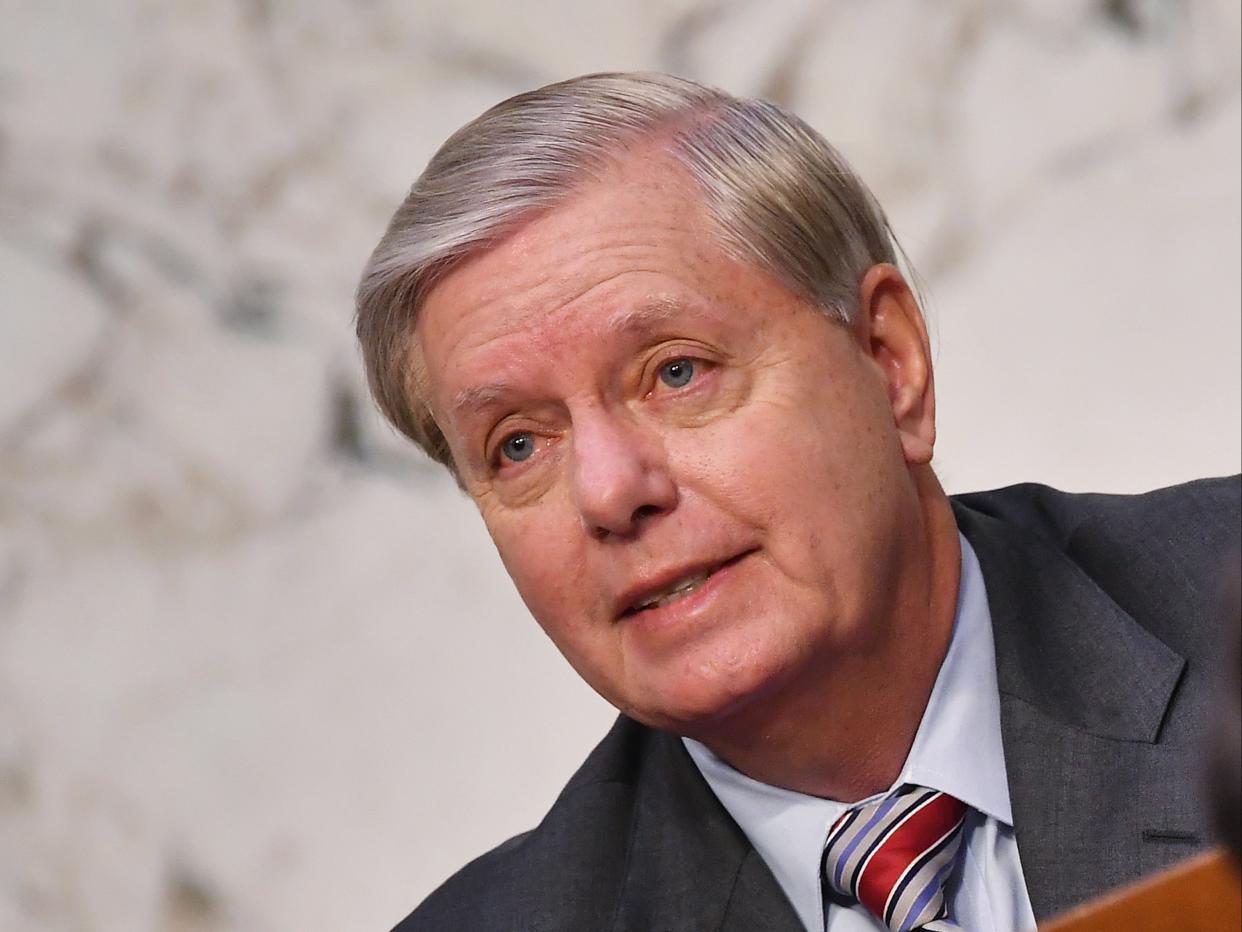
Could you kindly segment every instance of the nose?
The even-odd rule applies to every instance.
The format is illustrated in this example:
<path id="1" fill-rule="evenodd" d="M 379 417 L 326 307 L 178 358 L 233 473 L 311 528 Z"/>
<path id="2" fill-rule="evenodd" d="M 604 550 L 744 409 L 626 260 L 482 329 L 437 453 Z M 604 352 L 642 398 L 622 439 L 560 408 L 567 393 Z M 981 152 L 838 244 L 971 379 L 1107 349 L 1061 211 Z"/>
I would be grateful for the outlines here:
<path id="1" fill-rule="evenodd" d="M 669 471 L 662 437 L 616 412 L 593 410 L 575 419 L 573 435 L 573 491 L 577 508 L 587 531 L 598 539 L 633 537 L 648 518 L 673 510 L 678 498 L 677 487 Z"/>

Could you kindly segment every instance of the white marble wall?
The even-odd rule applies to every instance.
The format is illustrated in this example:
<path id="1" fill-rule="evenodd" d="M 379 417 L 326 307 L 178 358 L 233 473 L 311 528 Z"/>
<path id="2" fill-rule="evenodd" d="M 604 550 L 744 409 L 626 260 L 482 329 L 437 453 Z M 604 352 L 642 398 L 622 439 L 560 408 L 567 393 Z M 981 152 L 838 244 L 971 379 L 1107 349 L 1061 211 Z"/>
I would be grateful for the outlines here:
<path id="1" fill-rule="evenodd" d="M 791 104 L 847 152 L 880 194 L 929 286 L 940 343 L 941 472 L 952 490 L 1033 478 L 1073 488 L 1135 489 L 1239 468 L 1240 32 L 1238 0 L 639 0 L 609 4 L 483 0 L 0 1 L 0 929 L 57 932 L 329 932 L 386 929 L 465 858 L 534 822 L 611 716 L 547 646 L 511 591 L 469 504 L 374 419 L 363 391 L 349 320 L 354 277 L 404 189 L 445 134 L 503 95 L 578 71 L 665 68 Z"/>

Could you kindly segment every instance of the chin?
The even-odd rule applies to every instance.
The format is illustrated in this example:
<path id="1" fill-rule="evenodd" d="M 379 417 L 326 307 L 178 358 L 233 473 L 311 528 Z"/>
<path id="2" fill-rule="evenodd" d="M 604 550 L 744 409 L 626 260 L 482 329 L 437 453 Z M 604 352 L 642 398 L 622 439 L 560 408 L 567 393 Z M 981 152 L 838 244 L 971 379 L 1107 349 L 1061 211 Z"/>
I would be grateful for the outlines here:
<path id="1" fill-rule="evenodd" d="M 733 720 L 757 712 L 764 699 L 778 692 L 791 675 L 790 665 L 769 660 L 765 662 L 749 652 L 745 658 L 707 661 L 694 665 L 682 665 L 677 673 L 652 684 L 648 690 L 636 696 L 632 707 L 623 709 L 627 715 L 652 727 L 693 737 L 717 732 Z"/>

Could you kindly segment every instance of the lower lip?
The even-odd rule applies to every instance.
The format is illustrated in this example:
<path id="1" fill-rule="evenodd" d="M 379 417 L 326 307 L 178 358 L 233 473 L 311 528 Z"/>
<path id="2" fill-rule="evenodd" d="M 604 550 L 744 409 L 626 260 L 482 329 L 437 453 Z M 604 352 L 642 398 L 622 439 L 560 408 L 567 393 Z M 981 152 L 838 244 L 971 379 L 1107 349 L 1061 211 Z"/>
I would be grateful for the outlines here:
<path id="1" fill-rule="evenodd" d="M 620 621 L 627 624 L 635 624 L 645 627 L 667 627 L 682 623 L 706 610 L 715 599 L 719 592 L 737 572 L 739 564 L 754 551 L 747 551 L 722 565 L 690 593 L 666 605 L 645 609 L 622 617 Z"/>

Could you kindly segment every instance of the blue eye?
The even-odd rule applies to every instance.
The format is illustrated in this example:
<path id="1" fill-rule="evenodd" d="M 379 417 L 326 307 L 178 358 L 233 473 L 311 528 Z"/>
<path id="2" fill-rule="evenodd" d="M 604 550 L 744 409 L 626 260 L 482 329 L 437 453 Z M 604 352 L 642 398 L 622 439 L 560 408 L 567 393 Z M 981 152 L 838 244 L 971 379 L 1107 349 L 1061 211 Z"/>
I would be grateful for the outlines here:
<path id="1" fill-rule="evenodd" d="M 669 361 L 659 368 L 659 378 L 668 386 L 674 388 L 681 388 L 688 384 L 694 375 L 694 364 L 687 358 L 678 358 Z"/>
<path id="2" fill-rule="evenodd" d="M 501 444 L 501 453 L 508 459 L 514 462 L 524 461 L 534 453 L 534 436 L 529 432 L 517 432 L 508 436 Z"/>

